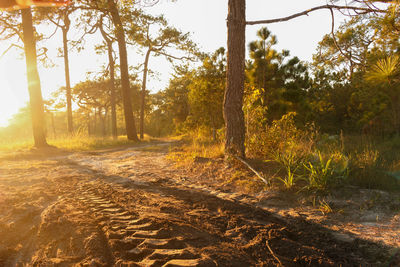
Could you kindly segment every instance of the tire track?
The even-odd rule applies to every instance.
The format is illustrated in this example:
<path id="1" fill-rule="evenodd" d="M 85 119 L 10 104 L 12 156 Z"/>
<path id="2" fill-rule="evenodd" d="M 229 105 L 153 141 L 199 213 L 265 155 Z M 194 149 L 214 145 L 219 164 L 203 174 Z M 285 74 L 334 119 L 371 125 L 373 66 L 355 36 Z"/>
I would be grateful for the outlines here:
<path id="1" fill-rule="evenodd" d="M 92 184 L 85 183 L 80 186 L 77 191 L 77 198 L 82 204 L 80 206 L 89 208 L 87 210 L 99 225 L 105 236 L 114 259 L 115 266 L 216 266 L 204 259 L 192 248 L 187 245 L 184 237 L 180 236 L 169 229 L 168 224 L 164 224 L 155 218 L 137 215 L 133 212 L 126 209 L 103 194 L 97 189 L 101 186 L 100 182 L 96 187 Z"/>

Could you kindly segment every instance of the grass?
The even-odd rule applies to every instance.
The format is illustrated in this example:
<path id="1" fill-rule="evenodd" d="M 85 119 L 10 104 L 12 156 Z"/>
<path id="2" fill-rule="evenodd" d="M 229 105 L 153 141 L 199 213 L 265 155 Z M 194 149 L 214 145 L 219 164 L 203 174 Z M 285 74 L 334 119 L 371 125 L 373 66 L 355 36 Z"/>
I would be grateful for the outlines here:
<path id="1" fill-rule="evenodd" d="M 186 135 L 175 137 L 174 140 L 180 141 L 180 146 L 171 147 L 167 158 L 173 162 L 176 167 L 185 169 L 194 176 L 202 176 L 215 181 L 217 187 L 232 186 L 236 186 L 241 189 L 241 191 L 249 193 L 255 193 L 264 190 L 266 185 L 257 177 L 253 176 L 250 177 L 251 173 L 243 164 L 235 160 L 229 160 L 228 168 L 223 162 L 224 154 L 224 144 L 222 140 L 213 141 L 211 137 L 201 130 L 199 131 L 194 131 Z"/>
<path id="2" fill-rule="evenodd" d="M 68 151 L 86 151 L 91 150 L 102 149 L 119 146 L 125 146 L 137 144 L 137 142 L 131 141 L 126 138 L 126 136 L 119 136 L 116 140 L 111 137 L 97 137 L 82 135 L 73 135 L 71 136 L 67 136 L 61 137 L 54 139 L 48 139 L 49 145 L 54 146 L 60 149 Z M 18 140 L 4 141 L 0 142 L 0 151 L 5 153 L 10 152 L 20 151 L 27 150 L 33 147 L 33 140 L 27 140 Z M 144 141 L 148 142 L 152 139 L 149 136 L 145 135 Z"/>
<path id="3" fill-rule="evenodd" d="M 333 213 L 333 210 L 331 206 L 324 200 L 320 200 L 319 202 L 319 206 L 318 208 L 322 213 L 324 215 L 331 213 Z"/>
<path id="4" fill-rule="evenodd" d="M 354 185 L 362 188 L 386 190 L 400 190 L 400 162 L 400 157 L 397 152 L 400 147 L 400 139 L 387 140 L 383 143 L 375 142 L 366 142 L 359 136 L 333 136 L 310 133 L 296 129 L 290 122 L 277 123 L 275 128 L 266 129 L 273 132 L 264 135 L 268 142 L 256 143 L 252 144 L 247 152 L 248 156 L 261 162 L 257 167 L 258 171 L 262 172 L 266 179 L 273 182 L 272 186 L 294 191 L 309 191 L 328 192 L 332 189 L 342 187 L 346 185 Z M 222 158 L 224 154 L 224 145 L 222 141 L 212 142 L 209 137 L 200 131 L 195 131 L 187 135 L 178 137 L 184 144 L 179 147 L 172 148 L 168 156 L 179 167 L 189 167 L 196 162 L 212 163 L 206 159 Z M 249 184 L 245 183 L 246 187 L 255 182 L 248 176 Z M 279 127 L 280 123 L 286 127 Z M 291 131 L 286 131 L 288 126 Z"/>
<path id="5" fill-rule="evenodd" d="M 400 156 L 398 152 L 400 148 L 400 137 L 393 137 L 385 140 L 357 135 L 353 136 L 335 135 L 321 134 L 312 127 L 302 130 L 296 127 L 293 115 L 289 114 L 267 126 L 249 127 L 255 131 L 250 132 L 247 141 L 248 156 L 270 162 L 276 162 L 281 168 L 279 176 L 272 180 L 285 189 L 315 191 L 325 191 L 348 184 L 370 189 L 393 190 L 400 190 Z"/>
<path id="6" fill-rule="evenodd" d="M 128 140 L 125 136 L 121 136 L 114 140 L 114 139 L 110 137 L 106 138 L 99 137 L 77 136 L 68 137 L 55 139 L 47 141 L 49 144 L 58 148 L 70 151 L 84 151 L 100 149 L 108 148 L 117 146 L 132 145 L 138 143 L 133 141 Z"/>
<path id="7" fill-rule="evenodd" d="M 301 159 L 300 160 L 297 156 L 293 151 L 289 151 L 288 153 L 277 153 L 274 157 L 274 161 L 275 161 L 281 165 L 281 167 L 284 171 L 284 176 L 282 177 L 277 176 L 276 179 L 282 183 L 285 189 L 289 190 L 293 188 L 295 185 L 298 178 L 296 173 L 300 167 L 299 162 Z"/>
<path id="8" fill-rule="evenodd" d="M 33 140 L 2 140 L 4 141 L 0 141 L 0 151 L 4 152 L 8 152 L 12 151 L 28 149 L 32 147 L 33 147 Z"/>
<path id="9" fill-rule="evenodd" d="M 303 179 L 307 182 L 306 189 L 311 190 L 326 190 L 330 187 L 338 186 L 342 185 L 343 181 L 348 178 L 348 163 L 347 158 L 340 153 L 326 153 L 325 158 L 319 150 L 318 153 L 318 157 L 313 160 L 309 160 L 302 164 L 304 165 L 303 173 Z"/>
<path id="10" fill-rule="evenodd" d="M 382 141 L 371 137 L 357 136 L 346 136 L 342 133 L 337 135 L 320 134 L 313 126 L 303 130 L 296 127 L 293 114 L 290 114 L 268 126 L 250 127 L 246 145 L 246 153 L 250 161 L 261 162 L 256 168 L 268 181 L 272 181 L 272 187 L 279 187 L 285 190 L 302 191 L 326 193 L 333 189 L 350 185 L 362 188 L 384 190 L 388 191 L 400 189 L 400 138 L 394 137 Z M 196 162 L 211 162 L 201 158 L 218 158 L 224 156 L 224 146 L 222 140 L 215 142 L 211 142 L 210 134 L 200 129 L 179 138 L 184 144 L 180 147 L 176 147 L 170 151 L 169 158 L 179 166 L 189 166 Z"/>
<path id="11" fill-rule="evenodd" d="M 220 141 L 213 142 L 206 137 L 203 132 L 197 131 L 199 132 L 193 132 L 189 134 L 173 138 L 174 139 L 182 142 L 183 144 L 179 147 L 171 148 L 170 152 L 167 158 L 175 162 L 176 166 L 181 167 L 189 166 L 197 159 L 205 159 L 205 162 L 207 159 L 218 158 L 223 157 L 224 153 L 224 144 Z"/>

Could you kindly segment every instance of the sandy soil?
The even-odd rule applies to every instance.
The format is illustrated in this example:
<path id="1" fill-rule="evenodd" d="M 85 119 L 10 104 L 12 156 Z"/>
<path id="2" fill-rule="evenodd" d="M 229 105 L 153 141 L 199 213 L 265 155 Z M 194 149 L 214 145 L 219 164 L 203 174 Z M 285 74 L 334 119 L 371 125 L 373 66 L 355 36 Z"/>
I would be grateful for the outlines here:
<path id="1" fill-rule="evenodd" d="M 31 157 L 0 161 L 0 266 L 280 266 L 400 266 L 400 257 L 396 252 L 399 245 L 399 221 L 392 210 L 392 218 L 387 211 L 380 220 L 371 222 L 372 215 L 367 225 L 369 234 L 364 236 L 363 220 L 357 221 L 345 215 L 345 211 L 335 215 L 325 216 L 306 205 L 291 206 L 292 201 L 270 192 L 254 195 L 238 192 L 233 187 L 222 186 L 221 173 L 229 173 L 228 169 L 218 168 L 218 173 L 209 172 L 197 175 L 189 171 L 175 168 L 172 163 L 165 159 L 169 144 L 163 143 L 158 145 L 69 154 L 58 154 L 38 159 Z M 223 163 L 215 161 L 215 167 Z M 337 205 L 345 205 L 338 200 Z"/>

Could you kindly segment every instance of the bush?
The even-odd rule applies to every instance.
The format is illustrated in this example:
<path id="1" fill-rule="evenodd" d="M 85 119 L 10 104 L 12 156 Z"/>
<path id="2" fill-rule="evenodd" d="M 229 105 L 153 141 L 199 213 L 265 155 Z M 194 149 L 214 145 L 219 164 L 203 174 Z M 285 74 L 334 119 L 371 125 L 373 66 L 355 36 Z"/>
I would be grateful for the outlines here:
<path id="1" fill-rule="evenodd" d="M 378 144 L 370 140 L 368 142 L 359 136 L 345 138 L 343 134 L 330 136 L 326 134 L 320 135 L 312 126 L 308 131 L 297 128 L 294 121 L 295 113 L 288 113 L 279 120 L 275 121 L 270 125 L 263 126 L 253 120 L 249 128 L 247 143 L 248 155 L 269 162 L 275 162 L 279 168 L 276 172 L 276 176 L 272 177 L 282 184 L 285 189 L 291 189 L 297 186 L 302 189 L 322 191 L 347 184 L 351 184 L 365 188 L 386 190 L 400 188 L 400 180 L 397 176 L 400 165 L 400 159 L 397 150 L 400 145 L 400 139 L 396 137 Z M 257 129 L 257 125 L 264 130 Z"/>
<path id="2" fill-rule="evenodd" d="M 394 176 L 389 173 L 390 166 L 387 162 L 381 155 L 379 151 L 375 148 L 368 147 L 363 150 L 359 152 L 353 152 L 351 156 L 350 167 L 350 172 L 349 183 L 362 187 L 372 189 L 376 189 L 391 190 L 399 188 L 400 184 L 398 180 Z"/>
<path id="3" fill-rule="evenodd" d="M 318 150 L 318 155 L 317 159 L 312 160 L 308 161 L 304 164 L 304 173 L 303 178 L 307 183 L 306 188 L 308 189 L 325 190 L 329 188 L 338 186 L 344 183 L 348 176 L 348 160 L 343 154 L 339 153 L 328 154 L 324 156 Z"/>
<path id="4" fill-rule="evenodd" d="M 311 154 L 315 143 L 316 132 L 313 126 L 310 130 L 299 130 L 296 126 L 294 120 L 296 113 L 288 113 L 279 120 L 273 121 L 271 125 L 267 125 L 262 128 L 250 127 L 255 132 L 249 132 L 247 146 L 248 154 L 255 157 L 268 158 L 274 158 L 277 154 L 283 155 L 288 153 L 290 154 L 294 154 L 299 158 L 303 158 Z"/>

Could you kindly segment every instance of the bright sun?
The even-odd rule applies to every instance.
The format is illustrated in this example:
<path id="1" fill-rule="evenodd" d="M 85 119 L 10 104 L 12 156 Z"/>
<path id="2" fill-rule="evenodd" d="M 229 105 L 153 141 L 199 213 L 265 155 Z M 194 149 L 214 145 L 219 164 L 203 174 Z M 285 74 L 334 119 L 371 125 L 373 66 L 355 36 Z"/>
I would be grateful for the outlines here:
<path id="1" fill-rule="evenodd" d="M 8 120 L 25 104 L 28 99 L 28 92 L 26 86 L 25 66 L 23 61 L 18 59 L 18 53 L 10 53 L 1 58 L 0 63 L 0 127 L 8 126 Z"/>

